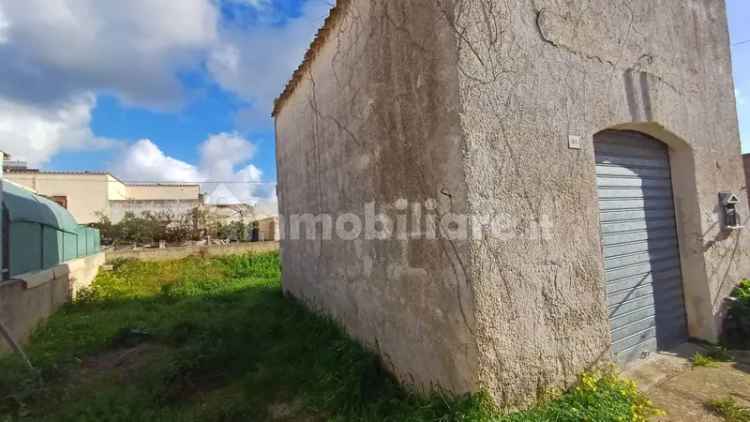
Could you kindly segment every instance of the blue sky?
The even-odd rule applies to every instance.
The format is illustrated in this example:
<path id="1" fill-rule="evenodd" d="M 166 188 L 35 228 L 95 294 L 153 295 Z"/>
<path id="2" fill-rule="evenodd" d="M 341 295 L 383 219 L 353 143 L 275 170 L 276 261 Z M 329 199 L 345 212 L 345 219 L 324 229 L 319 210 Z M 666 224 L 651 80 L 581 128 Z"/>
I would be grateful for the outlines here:
<path id="1" fill-rule="evenodd" d="M 106 95 L 99 97 L 93 116 L 91 127 L 95 134 L 106 138 L 132 140 L 147 138 L 153 141 L 166 154 L 180 160 L 193 163 L 199 160 L 197 146 L 212 134 L 234 131 L 249 140 L 257 147 L 253 162 L 262 172 L 266 181 L 276 181 L 274 137 L 269 109 L 266 124 L 254 122 L 243 124 L 237 112 L 253 104 L 214 81 L 205 69 L 198 69 L 180 77 L 188 93 L 189 101 L 177 112 L 154 111 L 140 107 L 127 107 L 114 96 Z M 241 28 L 256 27 L 263 24 L 282 27 L 302 14 L 303 0 L 276 0 L 267 8 L 249 6 L 250 2 L 226 2 L 221 4 L 222 24 L 235 25 Z M 110 150 L 91 156 L 81 155 L 78 151 L 58 154 L 45 166 L 51 169 L 81 168 L 103 170 L 113 167 L 111 161 L 117 159 L 116 152 Z M 283 75 L 278 81 L 291 76 L 292 69 L 279 69 L 279 76 Z M 257 51 L 257 55 L 276 54 L 276 51 Z M 299 40 L 299 45 L 308 45 L 311 39 Z M 317 14 L 321 23 L 324 14 Z"/>
<path id="2" fill-rule="evenodd" d="M 188 181 L 231 180 L 235 196 L 244 201 L 273 203 L 273 184 L 276 178 L 272 122 L 270 116 L 271 104 L 303 54 L 328 11 L 332 0 L 204 0 L 103 2 L 99 0 L 0 0 L 0 62 L 6 66 L 0 79 L 0 147 L 43 168 L 57 170 L 110 170 L 124 179 L 143 181 Z M 750 3 L 746 0 L 727 0 L 733 49 L 733 60 L 744 152 L 750 152 L 750 86 Z M 171 25 L 164 25 L 164 16 L 169 16 Z"/>
<path id="3" fill-rule="evenodd" d="M 747 101 L 750 101 L 750 24 L 750 3 L 746 0 L 727 0 L 727 4 L 732 45 L 732 55 L 734 76 L 738 107 L 738 113 L 743 149 L 743 153 L 750 153 L 750 105 Z"/>
<path id="4" fill-rule="evenodd" d="M 331 7 L 329 0 L 130 0 L 123 2 L 92 0 L 0 0 L 0 149 L 39 168 L 51 170 L 86 170 L 109 171 L 126 181 L 155 182 L 199 182 L 210 195 L 214 189 L 228 189 L 235 200 L 264 204 L 272 208 L 275 204 L 274 184 L 276 179 L 273 124 L 270 114 L 273 100 L 301 60 L 314 35 Z"/>

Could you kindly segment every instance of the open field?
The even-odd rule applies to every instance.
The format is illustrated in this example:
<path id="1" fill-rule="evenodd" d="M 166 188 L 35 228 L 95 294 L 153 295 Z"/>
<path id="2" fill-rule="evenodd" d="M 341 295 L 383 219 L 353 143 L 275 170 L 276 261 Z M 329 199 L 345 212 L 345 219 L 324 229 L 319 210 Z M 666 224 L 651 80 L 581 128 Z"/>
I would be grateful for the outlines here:
<path id="1" fill-rule="evenodd" d="M 281 294 L 279 256 L 274 254 L 203 258 L 155 263 L 124 261 L 116 263 L 114 271 L 100 274 L 91 290 L 53 316 L 45 326 L 37 330 L 27 350 L 37 370 L 29 372 L 15 355 L 0 358 L 0 420 L 91 421 L 379 421 L 610 421 L 635 420 L 654 411 L 645 399 L 633 386 L 614 377 L 585 375 L 577 389 L 527 412 L 504 416 L 481 394 L 464 398 L 424 397 L 404 391 L 380 367 L 376 358 L 342 333 L 335 323 L 315 315 Z"/>

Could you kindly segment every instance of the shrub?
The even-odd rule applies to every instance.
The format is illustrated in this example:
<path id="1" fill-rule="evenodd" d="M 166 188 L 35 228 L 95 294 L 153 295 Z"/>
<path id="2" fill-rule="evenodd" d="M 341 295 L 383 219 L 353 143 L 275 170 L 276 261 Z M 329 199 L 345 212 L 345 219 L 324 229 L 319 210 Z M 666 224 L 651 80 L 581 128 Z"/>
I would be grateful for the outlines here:
<path id="1" fill-rule="evenodd" d="M 723 341 L 728 347 L 736 349 L 750 349 L 750 280 L 743 280 L 735 290 L 732 295 L 732 301 L 726 319 L 724 328 Z"/>
<path id="2" fill-rule="evenodd" d="M 711 357 L 705 355 L 701 353 L 696 353 L 691 359 L 693 367 L 716 367 L 716 361 Z"/>
<path id="3" fill-rule="evenodd" d="M 539 408 L 509 416 L 507 420 L 511 422 L 542 421 L 625 421 L 642 422 L 647 421 L 654 417 L 663 416 L 664 412 L 655 407 L 653 403 L 642 393 L 638 389 L 633 381 L 623 379 L 617 376 L 614 371 L 586 373 L 580 377 L 578 386 L 559 398 Z"/>
<path id="4" fill-rule="evenodd" d="M 708 409 L 728 422 L 750 422 L 750 408 L 741 407 L 735 400 L 731 398 L 720 400 L 712 400 L 705 405 Z"/>

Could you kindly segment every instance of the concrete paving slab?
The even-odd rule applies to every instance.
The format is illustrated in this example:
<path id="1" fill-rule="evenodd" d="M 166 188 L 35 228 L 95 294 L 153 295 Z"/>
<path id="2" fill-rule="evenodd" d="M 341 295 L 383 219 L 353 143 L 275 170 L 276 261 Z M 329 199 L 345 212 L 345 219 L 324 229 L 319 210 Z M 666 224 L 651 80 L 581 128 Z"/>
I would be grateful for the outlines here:
<path id="1" fill-rule="evenodd" d="M 689 359 L 696 353 L 707 353 L 704 347 L 694 344 L 685 344 L 669 352 L 662 352 L 647 360 L 624 371 L 623 375 L 637 382 L 641 390 L 646 393 L 656 406 L 667 412 L 666 416 L 655 420 L 660 421 L 720 421 L 724 420 L 706 409 L 706 403 L 711 400 L 733 398 L 741 405 L 750 407 L 750 353 L 735 353 L 736 362 L 728 363 L 718 363 L 713 367 L 693 367 Z"/>

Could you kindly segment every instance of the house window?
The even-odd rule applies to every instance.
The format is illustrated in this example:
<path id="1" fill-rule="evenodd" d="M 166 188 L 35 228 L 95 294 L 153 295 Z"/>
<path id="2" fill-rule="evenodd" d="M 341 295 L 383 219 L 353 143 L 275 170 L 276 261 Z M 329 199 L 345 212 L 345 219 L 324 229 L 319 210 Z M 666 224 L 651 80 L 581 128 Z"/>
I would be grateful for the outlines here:
<path id="1" fill-rule="evenodd" d="M 59 205 L 66 209 L 68 204 L 67 200 L 67 196 L 50 196 L 49 199 L 50 199 Z"/>

